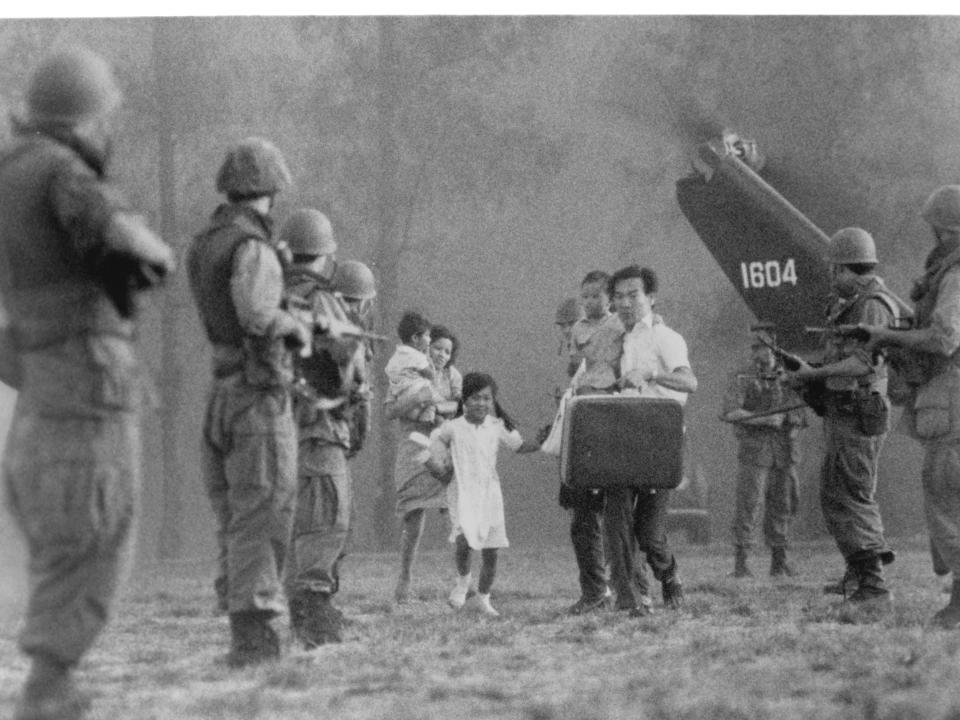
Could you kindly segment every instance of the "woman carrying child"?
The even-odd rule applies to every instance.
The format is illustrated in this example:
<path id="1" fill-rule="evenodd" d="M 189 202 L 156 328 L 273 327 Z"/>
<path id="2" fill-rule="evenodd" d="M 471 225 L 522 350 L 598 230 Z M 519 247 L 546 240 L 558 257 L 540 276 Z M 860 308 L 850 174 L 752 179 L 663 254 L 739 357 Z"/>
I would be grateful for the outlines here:
<path id="1" fill-rule="evenodd" d="M 397 514 L 401 519 L 400 575 L 394 593 L 395 602 L 402 603 L 408 599 L 413 566 L 424 529 L 426 510 L 430 508 L 446 509 L 446 488 L 431 475 L 422 462 L 424 447 L 410 437 L 414 432 L 423 437 L 428 436 L 435 426 L 455 414 L 462 392 L 462 376 L 453 364 L 460 344 L 449 329 L 438 325 L 429 329 L 428 354 L 434 369 L 433 388 L 434 398 L 428 399 L 429 394 L 425 391 L 408 399 L 402 395 L 386 404 L 387 416 L 398 420 L 398 446 L 395 464 L 395 485 L 397 500 Z M 431 404 L 431 413 L 424 412 L 426 404 Z M 438 394 L 443 398 L 443 402 L 434 402 Z M 434 418 L 431 423 L 427 418 Z"/>
<path id="2" fill-rule="evenodd" d="M 498 548 L 507 547 L 503 499 L 496 463 L 499 447 L 503 445 L 517 452 L 525 453 L 539 450 L 539 444 L 523 439 L 497 401 L 497 385 L 491 376 L 480 373 L 468 373 L 463 379 L 463 396 L 457 417 L 444 423 L 431 434 L 430 457 L 425 464 L 437 479 L 448 477 L 452 466 L 452 480 L 447 489 L 447 501 L 452 529 L 450 539 L 455 545 L 455 560 L 458 576 L 456 584 L 449 597 L 448 603 L 457 610 L 464 606 L 470 588 L 472 551 L 481 550 L 481 565 L 477 589 L 477 599 L 480 611 L 489 616 L 500 615 L 490 603 L 490 591 L 495 577 Z"/>

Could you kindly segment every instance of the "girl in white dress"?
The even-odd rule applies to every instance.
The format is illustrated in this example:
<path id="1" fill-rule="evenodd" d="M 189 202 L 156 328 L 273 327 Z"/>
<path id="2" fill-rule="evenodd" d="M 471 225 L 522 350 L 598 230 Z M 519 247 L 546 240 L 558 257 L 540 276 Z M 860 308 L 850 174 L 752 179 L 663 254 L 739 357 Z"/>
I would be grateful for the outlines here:
<path id="1" fill-rule="evenodd" d="M 463 379 L 463 397 L 457 417 L 444 423 L 431 434 L 430 457 L 426 464 L 431 473 L 441 479 L 449 477 L 452 465 L 452 479 L 447 489 L 447 502 L 452 527 L 451 542 L 455 543 L 455 560 L 459 578 L 449 597 L 449 604 L 456 609 L 464 607 L 470 586 L 472 550 L 480 550 L 482 560 L 477 589 L 478 608 L 485 614 L 495 617 L 499 614 L 490 603 L 490 590 L 496 573 L 497 549 L 509 546 L 506 535 L 502 492 L 496 466 L 499 447 L 503 445 L 517 452 L 534 452 L 540 448 L 534 441 L 524 441 L 496 400 L 497 385 L 491 376 L 480 373 L 468 373 Z"/>

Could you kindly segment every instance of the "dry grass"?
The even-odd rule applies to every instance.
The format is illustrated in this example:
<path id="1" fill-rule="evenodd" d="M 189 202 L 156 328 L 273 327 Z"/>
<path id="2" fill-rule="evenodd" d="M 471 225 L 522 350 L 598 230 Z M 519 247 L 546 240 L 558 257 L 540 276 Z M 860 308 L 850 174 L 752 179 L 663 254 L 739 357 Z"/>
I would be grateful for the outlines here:
<path id="1" fill-rule="evenodd" d="M 840 571 L 839 557 L 827 543 L 799 547 L 795 554 L 801 575 L 778 583 L 763 575 L 766 557 L 755 556 L 756 579 L 737 582 L 727 576 L 732 562 L 727 547 L 678 547 L 688 598 L 687 609 L 633 620 L 615 612 L 576 618 L 563 615 L 564 608 L 575 599 L 575 567 L 568 547 L 543 552 L 513 548 L 504 552 L 493 598 L 503 617 L 491 620 L 467 611 L 455 613 L 443 604 L 453 573 L 448 554 L 430 553 L 421 558 L 412 602 L 396 608 L 390 603 L 395 561 L 393 556 L 348 557 L 339 603 L 352 621 L 344 643 L 309 654 L 289 645 L 281 662 L 235 673 L 222 664 L 227 635 L 226 618 L 214 616 L 209 577 L 195 569 L 179 567 L 147 574 L 132 583 L 113 623 L 81 667 L 80 682 L 94 694 L 93 717 L 167 720 L 335 717 L 339 720 L 452 718 L 597 719 L 718 720 L 862 718 L 866 720 L 960 720 L 960 634 L 929 629 L 925 621 L 945 602 L 944 581 L 933 576 L 921 541 L 902 551 L 888 575 L 897 598 L 893 612 L 879 618 L 857 617 L 820 592 L 822 581 Z M 0 717 L 7 717 L 26 668 L 9 627 L 0 638 Z"/>

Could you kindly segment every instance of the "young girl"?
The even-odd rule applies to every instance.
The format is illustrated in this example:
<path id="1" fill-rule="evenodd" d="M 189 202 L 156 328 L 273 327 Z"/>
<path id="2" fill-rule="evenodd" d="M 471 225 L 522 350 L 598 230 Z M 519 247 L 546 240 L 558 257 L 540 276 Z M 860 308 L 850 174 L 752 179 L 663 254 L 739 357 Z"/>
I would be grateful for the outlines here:
<path id="1" fill-rule="evenodd" d="M 424 471 L 423 465 L 411 457 L 416 467 L 406 473 L 410 481 L 397 487 L 397 510 L 402 522 L 400 557 L 400 572 L 393 599 L 399 604 L 407 602 L 413 566 L 424 529 L 427 508 L 437 507 L 443 510 L 446 506 L 446 492 L 444 487 Z M 447 327 L 436 325 L 431 328 L 431 339 L 428 354 L 435 369 L 434 388 L 444 400 L 436 404 L 436 422 L 439 424 L 455 415 L 462 395 L 462 376 L 453 364 L 459 347 L 459 341 Z M 409 440 L 400 440 L 402 445 L 409 445 Z"/>
<path id="2" fill-rule="evenodd" d="M 489 616 L 499 615 L 490 602 L 490 590 L 495 576 L 498 548 L 509 546 L 506 535 L 502 492 L 496 466 L 497 453 L 501 444 L 517 452 L 534 452 L 540 447 L 534 442 L 524 441 L 496 400 L 497 387 L 492 377 L 481 373 L 468 373 L 463 380 L 463 396 L 457 416 L 436 429 L 431 436 L 431 456 L 426 465 L 436 478 L 449 476 L 450 468 L 446 459 L 448 452 L 453 471 L 453 478 L 447 490 L 447 500 L 452 526 L 451 541 L 455 543 L 455 560 L 459 578 L 449 597 L 449 604 L 456 609 L 464 607 L 471 580 L 471 554 L 473 549 L 480 549 L 482 562 L 477 590 L 480 611 Z"/>

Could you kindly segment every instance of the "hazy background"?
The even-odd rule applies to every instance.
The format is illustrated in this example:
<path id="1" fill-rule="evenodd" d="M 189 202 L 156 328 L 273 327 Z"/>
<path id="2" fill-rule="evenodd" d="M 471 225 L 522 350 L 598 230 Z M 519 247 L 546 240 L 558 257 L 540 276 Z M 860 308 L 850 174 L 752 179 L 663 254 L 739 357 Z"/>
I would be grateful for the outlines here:
<path id="1" fill-rule="evenodd" d="M 132 200 L 181 252 L 218 203 L 213 180 L 227 144 L 250 134 L 265 135 L 286 153 L 297 184 L 279 199 L 278 220 L 301 206 L 317 207 L 332 218 L 342 257 L 371 263 L 381 284 L 378 330 L 392 336 L 402 310 L 416 308 L 460 334 L 460 370 L 484 369 L 499 381 L 502 401 L 529 435 L 553 416 L 552 391 L 563 380 L 554 313 L 559 300 L 576 292 L 585 272 L 641 262 L 661 274 L 659 311 L 687 339 L 700 390 L 688 402 L 688 471 L 708 483 L 714 540 L 729 541 L 736 452 L 731 429 L 716 420 L 726 374 L 745 357 L 751 316 L 682 215 L 674 197 L 674 182 L 688 172 L 690 152 L 705 122 L 723 122 L 758 140 L 769 161 L 765 176 L 826 232 L 857 223 L 874 232 L 888 285 L 905 296 L 930 244 L 917 210 L 936 185 L 960 181 L 960 18 L 778 17 L 310 17 L 21 20 L 0 20 L 0 112 L 18 109 L 31 69 L 52 46 L 84 42 L 114 63 L 126 95 L 113 170 Z M 142 560 L 209 558 L 214 530 L 198 472 L 198 438 L 208 379 L 208 348 L 181 272 L 145 315 L 142 352 L 156 379 L 160 407 L 146 418 L 145 488 L 140 550 Z M 502 458 L 509 536 L 516 546 L 567 543 L 568 522 L 556 505 L 556 462 L 540 455 Z M 355 550 L 392 550 L 395 541 L 389 428 L 376 427 L 370 444 L 353 464 L 357 497 Z M 890 536 L 914 534 L 923 530 L 918 451 L 905 437 L 890 435 L 882 459 L 880 498 Z M 823 534 L 815 487 L 820 430 L 817 422 L 806 432 L 799 538 Z M 447 527 L 433 517 L 426 544 L 442 543 Z M 2 394 L 0 422 L 9 415 L 13 394 Z M 393 344 L 379 350 L 378 383 Z"/>

